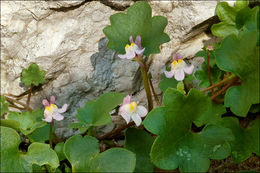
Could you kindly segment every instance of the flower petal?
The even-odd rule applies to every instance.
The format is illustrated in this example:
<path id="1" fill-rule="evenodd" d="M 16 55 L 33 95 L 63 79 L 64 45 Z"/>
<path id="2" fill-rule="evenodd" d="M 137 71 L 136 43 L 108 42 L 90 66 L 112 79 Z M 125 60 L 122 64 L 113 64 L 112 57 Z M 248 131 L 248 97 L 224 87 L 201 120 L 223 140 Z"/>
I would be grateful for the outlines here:
<path id="1" fill-rule="evenodd" d="M 138 47 L 139 48 L 141 49 L 142 48 L 141 43 L 141 36 L 139 35 L 137 35 L 135 41 L 135 43 Z"/>
<path id="2" fill-rule="evenodd" d="M 126 54 L 122 55 L 124 54 L 119 54 L 118 57 L 122 59 L 126 59 L 127 58 Z"/>
<path id="3" fill-rule="evenodd" d="M 173 61 L 175 60 L 179 60 L 177 58 L 177 54 L 173 54 Z"/>
<path id="4" fill-rule="evenodd" d="M 177 69 L 179 70 L 175 70 L 174 75 L 174 76 L 177 81 L 181 81 L 184 80 L 185 75 L 183 69 Z"/>
<path id="5" fill-rule="evenodd" d="M 129 37 L 129 39 L 130 43 L 134 43 L 132 35 Z"/>
<path id="6" fill-rule="evenodd" d="M 168 71 L 164 71 L 165 76 L 168 78 L 172 78 L 174 74 L 173 71 L 169 71 L 168 73 Z"/>
<path id="7" fill-rule="evenodd" d="M 193 65 L 188 66 L 185 62 L 184 67 L 184 72 L 188 74 L 192 74 L 194 67 Z"/>
<path id="8" fill-rule="evenodd" d="M 52 116 L 47 116 L 49 115 L 44 114 L 45 118 L 41 120 L 48 122 L 52 122 Z"/>
<path id="9" fill-rule="evenodd" d="M 134 58 L 136 55 L 135 51 L 128 51 L 126 54 L 126 59 L 130 59 L 130 60 Z"/>
<path id="10" fill-rule="evenodd" d="M 63 113 L 67 111 L 68 105 L 66 104 L 65 103 L 61 109 L 58 109 L 58 113 Z"/>
<path id="11" fill-rule="evenodd" d="M 145 117 L 146 116 L 148 112 L 146 108 L 143 106 L 137 106 L 137 114 L 141 117 Z"/>
<path id="12" fill-rule="evenodd" d="M 129 104 L 131 103 L 131 97 L 132 96 L 128 95 L 123 99 L 123 101 L 122 105 Z"/>
<path id="13" fill-rule="evenodd" d="M 145 48 L 141 49 L 137 49 L 135 52 L 137 53 L 135 54 L 142 55 L 145 49 Z"/>
<path id="14" fill-rule="evenodd" d="M 50 105 L 47 99 L 43 99 L 45 100 L 42 100 L 42 103 L 45 107 L 50 106 Z"/>
<path id="15" fill-rule="evenodd" d="M 177 53 L 177 59 L 182 59 L 182 57 L 180 53 Z"/>
<path id="16" fill-rule="evenodd" d="M 54 120 L 60 121 L 64 119 L 64 116 L 57 112 L 53 113 L 52 117 L 53 115 L 53 119 L 56 119 Z"/>
<path id="17" fill-rule="evenodd" d="M 132 114 L 131 117 L 135 123 L 137 127 L 138 126 L 140 125 L 142 121 L 141 117 L 137 114 Z"/>
<path id="18" fill-rule="evenodd" d="M 55 102 L 55 96 L 51 96 L 50 100 L 50 104 L 54 104 Z"/>
<path id="19" fill-rule="evenodd" d="M 128 125 L 129 121 L 130 123 L 130 115 L 125 112 L 122 112 L 124 113 L 120 114 L 124 119 Z"/>

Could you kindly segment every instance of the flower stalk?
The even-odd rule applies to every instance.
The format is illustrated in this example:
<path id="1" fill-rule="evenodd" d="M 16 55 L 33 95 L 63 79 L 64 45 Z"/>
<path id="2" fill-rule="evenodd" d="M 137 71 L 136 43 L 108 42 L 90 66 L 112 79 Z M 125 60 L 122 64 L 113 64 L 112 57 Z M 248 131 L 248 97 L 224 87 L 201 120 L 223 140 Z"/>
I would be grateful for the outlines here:
<path id="1" fill-rule="evenodd" d="M 50 124 L 49 133 L 49 144 L 51 149 L 53 149 L 52 135 L 52 134 L 53 120 Z"/>
<path id="2" fill-rule="evenodd" d="M 27 100 L 26 104 L 26 108 L 29 112 L 30 110 L 29 108 L 31 96 L 33 87 L 33 84 L 31 84 L 30 87 Z"/>
<path id="3" fill-rule="evenodd" d="M 150 88 L 149 80 L 148 78 L 147 69 L 145 63 L 143 63 L 143 60 L 141 56 L 137 56 L 136 59 L 140 66 L 140 68 L 142 75 L 143 82 L 146 93 L 147 98 L 148 102 L 148 111 L 150 112 L 153 108 L 153 103 L 152 96 Z"/>

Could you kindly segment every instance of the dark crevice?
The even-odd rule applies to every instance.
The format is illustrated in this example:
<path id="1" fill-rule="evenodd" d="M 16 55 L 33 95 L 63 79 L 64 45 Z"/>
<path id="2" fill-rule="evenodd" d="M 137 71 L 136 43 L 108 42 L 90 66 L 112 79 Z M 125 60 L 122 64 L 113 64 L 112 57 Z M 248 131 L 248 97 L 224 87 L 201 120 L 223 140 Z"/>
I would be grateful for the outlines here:
<path id="1" fill-rule="evenodd" d="M 60 12 L 66 12 L 74 10 L 78 8 L 88 2 L 91 2 L 93 0 L 87 0 L 83 1 L 79 4 L 74 6 L 66 7 L 55 8 L 51 8 L 49 9 L 55 11 Z"/>
<path id="2" fill-rule="evenodd" d="M 205 126 L 205 125 L 200 126 L 202 127 L 197 127 L 193 122 L 192 125 L 191 129 L 193 133 L 198 133 L 202 131 Z"/>
<path id="3" fill-rule="evenodd" d="M 123 11 L 129 7 L 129 5 L 123 6 L 119 4 L 116 4 L 111 1 L 107 0 L 101 0 L 100 2 L 105 5 L 116 11 Z"/>

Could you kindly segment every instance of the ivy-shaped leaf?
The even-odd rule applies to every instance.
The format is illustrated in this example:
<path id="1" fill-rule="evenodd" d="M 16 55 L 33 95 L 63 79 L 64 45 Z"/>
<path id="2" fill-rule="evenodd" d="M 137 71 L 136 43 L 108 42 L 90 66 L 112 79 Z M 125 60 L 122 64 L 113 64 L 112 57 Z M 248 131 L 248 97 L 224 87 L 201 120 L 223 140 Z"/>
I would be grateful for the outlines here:
<path id="1" fill-rule="evenodd" d="M 38 84 L 43 84 L 45 81 L 45 77 L 44 79 L 45 73 L 45 71 L 41 70 L 40 69 L 38 65 L 34 63 L 32 64 L 27 68 L 29 69 L 23 69 L 22 71 L 22 75 L 21 80 L 26 86 L 30 86 L 32 84 L 36 86 L 40 85 Z"/>
<path id="2" fill-rule="evenodd" d="M 126 14 L 122 13 L 118 13 L 110 16 L 111 25 L 107 26 L 103 31 L 107 37 L 109 41 L 107 47 L 118 52 L 122 54 L 125 52 L 125 45 L 129 43 L 129 37 L 132 35 L 135 40 L 137 35 L 140 35 L 142 40 L 142 47 L 145 47 L 144 55 L 148 57 L 151 54 L 160 53 L 160 49 L 159 46 L 164 43 L 170 41 L 169 36 L 163 32 L 168 22 L 167 18 L 160 16 L 156 16 L 152 17 L 152 10 L 147 2 L 141 1 L 143 2 L 138 2 L 133 5 L 129 7 Z"/>
<path id="3" fill-rule="evenodd" d="M 212 122 L 208 123 L 210 116 L 214 116 L 213 112 L 209 115 L 209 110 L 212 110 L 211 106 L 212 106 L 207 97 L 199 91 L 192 88 L 186 97 L 175 89 L 169 89 L 164 93 L 163 102 L 164 106 L 153 109 L 146 118 L 143 123 L 146 129 L 155 134 L 158 135 L 152 147 L 150 155 L 153 163 L 159 168 L 169 170 L 179 168 L 181 172 L 206 172 L 210 164 L 210 158 L 216 157 L 215 152 L 221 152 L 217 149 L 220 148 L 233 138 L 231 131 L 229 129 L 216 125 Z M 207 124 L 200 133 L 193 133 L 190 129 L 193 121 L 196 125 L 195 121 L 198 121 L 197 124 Z M 229 153 L 225 153 L 218 159 L 227 157 Z M 204 118 L 205 114 L 208 114 L 208 118 Z"/>
<path id="4" fill-rule="evenodd" d="M 1 127 L 1 150 L 0 148 L 1 154 L 1 172 L 32 172 L 32 165 L 35 164 L 40 166 L 47 165 L 51 166 L 54 169 L 58 167 L 59 165 L 59 161 L 57 156 L 55 152 L 50 148 L 48 144 L 36 143 L 31 144 L 28 149 L 28 153 L 23 153 L 19 151 L 20 137 L 18 133 L 14 130 L 10 128 L 6 127 Z"/>
<path id="5" fill-rule="evenodd" d="M 25 135 L 27 135 L 31 133 L 36 129 L 44 126 L 47 123 L 42 120 L 44 116 L 43 113 L 43 111 L 39 109 L 37 109 L 31 112 L 28 112 L 30 111 L 19 113 L 15 112 L 11 112 L 8 116 L 8 120 L 13 120 L 19 123 L 19 130 Z"/>
<path id="6" fill-rule="evenodd" d="M 153 172 L 154 167 L 152 163 L 151 162 L 149 154 L 153 143 L 154 141 L 153 137 L 148 133 L 143 130 L 141 130 L 134 128 L 128 128 L 125 133 L 125 148 L 131 151 L 136 154 L 136 163 L 135 172 Z"/>
<path id="7" fill-rule="evenodd" d="M 9 107 L 8 109 L 9 104 L 10 103 L 6 102 L 5 97 L 1 95 L 1 103 L 0 107 L 1 105 L 0 110 L 0 117 L 9 112 Z"/>
<path id="8" fill-rule="evenodd" d="M 178 82 L 174 77 L 170 78 L 168 78 L 164 75 L 166 74 L 162 74 L 162 78 L 159 84 L 159 87 L 162 92 L 164 92 L 169 88 L 176 88 L 178 83 Z"/>
<path id="9" fill-rule="evenodd" d="M 54 150 L 58 156 L 59 160 L 61 161 L 66 159 L 66 157 L 63 151 L 64 146 L 64 142 L 61 142 L 57 144 L 56 145 L 54 149 Z"/>
<path id="10" fill-rule="evenodd" d="M 111 115 L 108 113 L 110 112 L 117 106 L 122 103 L 123 99 L 125 95 L 121 93 L 115 93 L 112 92 L 101 95 L 96 101 L 91 100 L 87 102 L 83 108 L 78 109 L 78 114 L 75 116 L 78 118 L 79 122 L 79 127 L 82 127 L 82 123 L 87 124 L 90 126 L 101 126 L 112 122 Z M 75 127 L 75 123 L 74 126 L 72 127 Z"/>
<path id="11" fill-rule="evenodd" d="M 238 34 L 240 30 L 247 22 L 254 21 L 256 20 L 256 15 L 258 10 L 259 12 L 259 7 L 254 7 L 256 8 L 250 9 L 248 6 L 248 1 L 237 1 L 235 5 L 235 7 L 231 7 L 227 2 L 219 2 L 216 8 L 216 12 L 218 16 L 221 21 L 220 23 L 212 25 L 211 30 L 213 34 L 219 37 L 224 38 L 229 35 L 233 34 L 238 35 Z"/>
<path id="12" fill-rule="evenodd" d="M 103 153 L 99 153 L 98 142 L 96 138 L 89 136 L 82 137 L 81 135 L 74 135 L 65 142 L 64 149 L 64 153 L 66 157 L 72 165 L 72 172 L 133 172 L 135 167 L 135 161 L 136 163 L 135 155 L 131 152 L 125 149 L 119 148 L 114 148 L 107 150 Z"/>
<path id="13" fill-rule="evenodd" d="M 49 124 L 45 124 L 44 126 L 37 128 L 31 133 L 26 136 L 29 138 L 30 142 L 38 142 L 45 143 L 48 139 L 49 141 L 49 134 L 50 124 L 48 123 Z M 55 124 L 52 128 L 52 132 L 54 133 L 56 128 L 55 129 Z M 53 137 L 54 139 L 54 136 Z"/>
<path id="14" fill-rule="evenodd" d="M 241 32 L 239 36 L 231 35 L 227 37 L 222 41 L 221 46 L 215 53 L 216 57 L 216 62 L 219 68 L 224 71 L 231 72 L 240 77 L 242 82 L 241 86 L 233 86 L 228 89 L 225 95 L 225 99 L 224 103 L 226 107 L 230 107 L 231 111 L 236 115 L 245 117 L 247 114 L 252 104 L 256 104 L 259 103 L 260 97 L 260 92 L 259 67 L 259 47 L 256 46 L 257 38 L 257 31 L 248 31 L 246 32 Z"/>
<path id="15" fill-rule="evenodd" d="M 234 135 L 236 140 L 228 142 L 230 143 L 232 152 L 231 151 L 232 158 L 236 164 L 237 163 L 242 162 L 248 159 L 251 155 L 253 153 L 257 154 L 259 157 L 260 153 L 259 148 L 260 147 L 259 142 L 260 138 L 259 135 L 260 135 L 259 131 L 260 125 L 259 127 L 260 120 L 258 119 L 254 121 L 250 127 L 246 128 L 246 129 L 241 127 L 237 118 L 231 117 L 225 117 L 222 122 L 222 126 L 223 126 L 230 129 Z"/>

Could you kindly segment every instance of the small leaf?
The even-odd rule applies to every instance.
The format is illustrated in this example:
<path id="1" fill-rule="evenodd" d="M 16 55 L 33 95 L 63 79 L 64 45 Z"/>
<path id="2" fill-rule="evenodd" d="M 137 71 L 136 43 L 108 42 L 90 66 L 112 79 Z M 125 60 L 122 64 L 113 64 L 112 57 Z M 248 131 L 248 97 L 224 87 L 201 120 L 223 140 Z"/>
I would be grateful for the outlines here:
<path id="1" fill-rule="evenodd" d="M 44 75 L 45 77 L 45 71 L 41 70 L 40 69 L 38 65 L 34 63 L 32 64 L 27 68 L 29 69 L 23 69 L 22 72 L 22 76 L 21 80 L 26 86 L 30 86 L 32 84 L 36 86 L 40 85 L 38 84 L 43 84 L 45 81 Z"/>
<path id="2" fill-rule="evenodd" d="M 45 143 L 48 139 L 49 141 L 49 134 L 50 124 L 45 124 L 45 125 L 39 128 L 37 128 L 31 133 L 27 135 L 27 136 L 31 142 L 38 142 Z M 55 130 L 55 126 L 53 126 L 52 131 L 54 134 Z"/>
<path id="3" fill-rule="evenodd" d="M 36 143 L 31 144 L 28 149 L 28 152 L 25 154 L 19 151 L 20 137 L 18 133 L 14 130 L 10 128 L 6 127 L 1 127 L 1 172 L 32 172 L 32 168 L 33 164 L 40 165 L 38 166 L 48 165 L 52 167 L 54 169 L 58 167 L 59 165 L 59 161 L 57 156 L 55 152 L 50 148 L 48 144 Z"/>
<path id="4" fill-rule="evenodd" d="M 135 167 L 135 155 L 131 152 L 125 149 L 117 148 L 113 148 L 106 151 L 102 153 L 99 153 L 98 142 L 96 138 L 89 136 L 82 137 L 81 135 L 74 135 L 65 142 L 63 151 L 66 157 L 72 165 L 72 172 L 133 172 Z"/>
<path id="5" fill-rule="evenodd" d="M 0 120 L 1 124 L 0 122 L 1 126 L 2 126 L 11 128 L 17 130 L 15 131 L 19 131 L 19 126 L 20 126 L 19 122 L 18 122 L 14 120 L 4 119 L 2 119 Z"/>
<path id="6" fill-rule="evenodd" d="M 25 135 L 27 135 L 33 132 L 34 130 L 43 126 L 47 123 L 43 121 L 42 122 L 43 115 L 43 111 L 39 109 L 37 109 L 32 112 L 21 112 L 23 113 L 11 112 L 8 116 L 8 120 L 13 120 L 18 122 L 19 124 L 19 130 Z"/>
<path id="7" fill-rule="evenodd" d="M 8 105 L 9 107 L 9 103 L 7 101 L 6 103 L 5 97 L 1 95 L 1 106 L 0 113 L 0 117 L 9 112 L 9 108 Z"/>
<path id="8" fill-rule="evenodd" d="M 183 94 L 187 94 L 186 93 L 184 89 L 184 85 L 182 81 L 180 81 L 179 83 L 178 81 L 177 87 L 176 87 L 178 91 L 182 92 Z"/>
<path id="9" fill-rule="evenodd" d="M 177 86 L 178 81 L 174 78 L 175 77 L 169 78 L 165 77 L 165 74 L 162 74 L 162 79 L 159 84 L 159 87 L 162 92 L 164 92 L 169 88 L 176 88 Z"/>
<path id="10" fill-rule="evenodd" d="M 206 172 L 210 164 L 210 158 L 216 157 L 213 152 L 218 152 L 217 147 L 225 145 L 226 142 L 232 140 L 233 136 L 230 130 L 215 124 L 211 119 L 211 117 L 216 115 L 212 113 L 213 108 L 209 98 L 199 91 L 192 88 L 186 97 L 175 89 L 167 89 L 164 95 L 163 100 L 164 106 L 153 109 L 147 116 L 143 123 L 146 129 L 155 134 L 158 135 L 153 144 L 150 155 L 153 163 L 159 168 L 169 170 L 179 168 L 181 172 Z M 200 133 L 192 133 L 191 128 L 192 122 L 199 124 L 206 125 Z M 229 153 L 220 155 L 224 158 L 227 157 Z"/>
<path id="11" fill-rule="evenodd" d="M 143 2 L 138 2 L 128 8 L 127 13 L 118 13 L 110 16 L 111 25 L 104 28 L 103 32 L 107 37 L 109 41 L 107 47 L 123 54 L 125 51 L 125 45 L 130 43 L 128 38 L 132 35 L 135 40 L 137 35 L 140 35 L 142 40 L 142 47 L 145 47 L 144 55 L 148 57 L 151 54 L 160 53 L 160 49 L 159 46 L 164 43 L 170 41 L 169 36 L 163 32 L 168 22 L 167 18 L 160 16 L 156 16 L 152 17 L 152 10 L 147 2 L 141 1 Z"/>
<path id="12" fill-rule="evenodd" d="M 246 32 L 242 32 L 239 37 L 232 35 L 228 36 L 222 41 L 221 46 L 215 53 L 216 57 L 216 61 L 217 65 L 221 70 L 233 73 L 241 78 L 242 82 L 241 86 L 233 86 L 228 89 L 225 95 L 225 99 L 224 104 L 226 107 L 230 107 L 231 111 L 235 114 L 239 116 L 245 117 L 247 114 L 252 104 L 258 104 L 260 99 L 260 94 L 259 65 L 259 47 L 256 46 L 257 38 L 257 31 L 248 31 Z"/>
<path id="13" fill-rule="evenodd" d="M 59 159 L 59 161 L 62 161 L 66 159 L 66 155 L 65 157 L 63 150 L 64 146 L 64 142 L 61 142 L 57 144 L 56 145 L 54 149 L 54 150 L 56 153 Z"/>
<path id="14" fill-rule="evenodd" d="M 108 113 L 110 112 L 117 106 L 122 103 L 123 99 L 125 95 L 120 93 L 115 93 L 112 92 L 101 95 L 96 101 L 94 101 L 92 100 L 87 102 L 83 108 L 78 109 L 78 113 L 76 116 L 81 124 L 86 124 L 90 126 L 101 126 L 112 122 L 111 115 Z"/>
<path id="15" fill-rule="evenodd" d="M 251 126 L 246 129 L 241 127 L 240 126 L 238 119 L 233 117 L 225 117 L 227 118 L 223 118 L 222 125 L 223 126 L 230 129 L 234 135 L 235 136 L 235 140 L 234 141 L 230 141 L 232 159 L 233 159 L 235 163 L 239 163 L 244 161 L 248 159 L 251 155 L 253 153 L 257 154 L 258 156 L 260 155 L 259 148 L 260 147 L 259 142 L 259 126 L 260 120 L 258 119 L 253 122 Z"/>
<path id="16" fill-rule="evenodd" d="M 139 130 L 134 128 L 128 128 L 126 132 L 125 133 L 125 148 L 131 151 L 136 154 L 136 163 L 135 172 L 153 172 L 154 167 L 152 163 L 151 162 L 149 154 L 154 140 L 152 136 L 143 130 Z"/>

